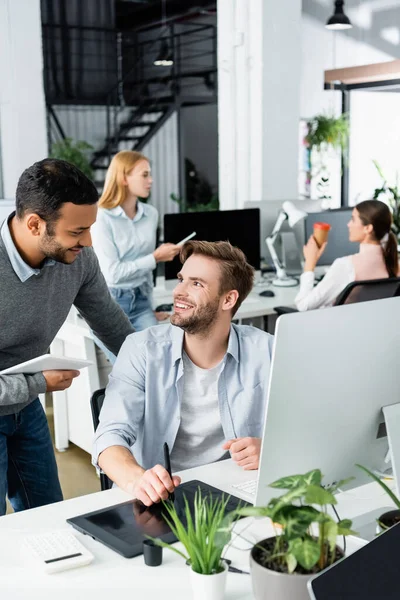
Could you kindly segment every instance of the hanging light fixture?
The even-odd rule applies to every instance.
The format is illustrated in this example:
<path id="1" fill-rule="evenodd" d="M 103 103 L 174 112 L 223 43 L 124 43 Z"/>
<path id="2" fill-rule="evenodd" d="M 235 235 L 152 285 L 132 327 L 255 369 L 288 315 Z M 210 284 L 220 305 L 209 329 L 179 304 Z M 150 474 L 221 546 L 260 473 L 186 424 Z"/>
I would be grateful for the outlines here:
<path id="1" fill-rule="evenodd" d="M 328 20 L 326 24 L 326 28 L 332 30 L 343 30 L 353 28 L 349 18 L 345 15 L 343 5 L 344 7 L 344 0 L 335 0 L 335 8 L 334 13 Z"/>
<path id="2" fill-rule="evenodd" d="M 153 64 L 156 66 L 161 66 L 165 67 L 168 66 L 172 66 L 174 63 L 172 51 L 170 51 L 167 38 L 162 38 L 160 44 L 160 50 Z M 166 30 L 166 0 L 162 0 L 162 18 L 161 31 Z"/>

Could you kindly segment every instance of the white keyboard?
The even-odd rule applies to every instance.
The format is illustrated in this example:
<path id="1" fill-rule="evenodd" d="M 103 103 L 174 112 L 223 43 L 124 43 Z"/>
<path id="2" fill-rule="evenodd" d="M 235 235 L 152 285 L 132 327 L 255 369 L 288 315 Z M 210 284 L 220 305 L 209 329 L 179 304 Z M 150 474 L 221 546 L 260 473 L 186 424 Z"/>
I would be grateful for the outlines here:
<path id="1" fill-rule="evenodd" d="M 30 535 L 24 539 L 23 545 L 25 556 L 29 558 L 35 565 L 40 566 L 47 573 L 54 573 L 87 565 L 93 561 L 94 557 L 77 539 L 70 531 L 61 530 L 37 535 Z"/>
<path id="2" fill-rule="evenodd" d="M 256 493 L 257 483 L 257 479 L 253 479 L 255 480 L 249 480 L 249 481 L 238 484 L 233 484 L 233 487 L 238 490 L 242 492 L 247 493 L 251 495 L 255 495 Z"/>

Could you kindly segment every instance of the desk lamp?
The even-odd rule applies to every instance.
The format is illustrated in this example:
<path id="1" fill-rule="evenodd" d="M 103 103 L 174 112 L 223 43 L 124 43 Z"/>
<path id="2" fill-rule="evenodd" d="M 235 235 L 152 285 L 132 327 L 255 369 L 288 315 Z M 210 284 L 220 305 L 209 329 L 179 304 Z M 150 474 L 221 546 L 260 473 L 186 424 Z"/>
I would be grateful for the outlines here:
<path id="1" fill-rule="evenodd" d="M 292 228 L 301 220 L 307 217 L 307 212 L 304 211 L 298 208 L 290 201 L 283 202 L 283 204 L 272 232 L 265 240 L 273 262 L 277 275 L 272 284 L 278 287 L 292 287 L 298 285 L 298 280 L 287 275 L 283 264 L 277 254 L 274 245 L 277 237 L 284 222 L 288 219 L 289 226 Z"/>

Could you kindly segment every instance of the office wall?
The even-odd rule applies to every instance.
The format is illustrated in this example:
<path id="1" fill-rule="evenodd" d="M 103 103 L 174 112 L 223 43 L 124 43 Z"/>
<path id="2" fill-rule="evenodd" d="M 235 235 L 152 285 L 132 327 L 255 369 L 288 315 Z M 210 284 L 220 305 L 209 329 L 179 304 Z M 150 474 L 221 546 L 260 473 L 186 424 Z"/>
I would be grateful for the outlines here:
<path id="1" fill-rule="evenodd" d="M 301 9 L 301 0 L 283 0 L 274 3 L 261 0 L 217 0 L 218 38 L 219 104 L 218 114 L 219 124 L 219 182 L 220 202 L 221 208 L 241 208 L 246 200 L 286 199 L 297 195 L 297 173 L 299 106 Z"/>
<path id="2" fill-rule="evenodd" d="M 389 61 L 400 57 L 400 33 L 397 25 L 400 21 L 400 0 L 378 1 L 346 0 L 346 12 L 354 25 L 353 29 L 345 32 L 331 32 L 324 27 L 332 2 L 321 3 L 316 0 L 303 0 L 301 80 L 300 93 L 300 113 L 302 118 L 308 118 L 323 112 L 339 114 L 341 106 L 341 93 L 333 91 L 323 91 L 323 70 Z M 374 188 L 380 181 L 372 162 L 373 157 L 379 159 L 393 177 L 398 153 L 400 101 L 400 94 L 353 92 L 351 96 L 351 124 L 349 170 L 350 179 L 349 200 L 352 205 L 362 198 L 371 197 Z M 329 163 L 332 183 L 333 207 L 340 204 L 340 179 L 341 165 L 339 156 L 330 152 Z"/>
<path id="3" fill-rule="evenodd" d="M 0 0 L 0 141 L 2 165 L 3 193 L 7 197 L 14 197 L 17 181 L 22 171 L 34 162 L 47 156 L 46 119 L 42 74 L 43 64 L 40 10 L 40 0 Z"/>

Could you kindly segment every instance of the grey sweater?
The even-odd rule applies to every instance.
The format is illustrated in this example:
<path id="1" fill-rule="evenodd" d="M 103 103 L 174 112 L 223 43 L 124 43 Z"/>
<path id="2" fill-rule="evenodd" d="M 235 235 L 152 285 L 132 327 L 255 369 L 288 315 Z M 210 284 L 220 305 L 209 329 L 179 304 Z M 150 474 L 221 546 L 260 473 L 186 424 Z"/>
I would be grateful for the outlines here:
<path id="1" fill-rule="evenodd" d="M 97 258 L 92 248 L 84 248 L 72 264 L 67 265 L 60 263 L 42 268 L 39 275 L 32 276 L 24 282 L 20 280 L 13 268 L 3 241 L 0 235 L 0 371 L 46 353 L 49 347 L 66 318 L 73 304 L 95 333 L 113 353 L 117 354 L 127 335 L 133 332 L 133 328 L 123 311 L 111 297 L 103 276 L 100 271 Z M 32 375 L 0 375 L 0 415 L 6 415 L 18 412 L 47 389 L 44 375 L 40 372 Z"/>

